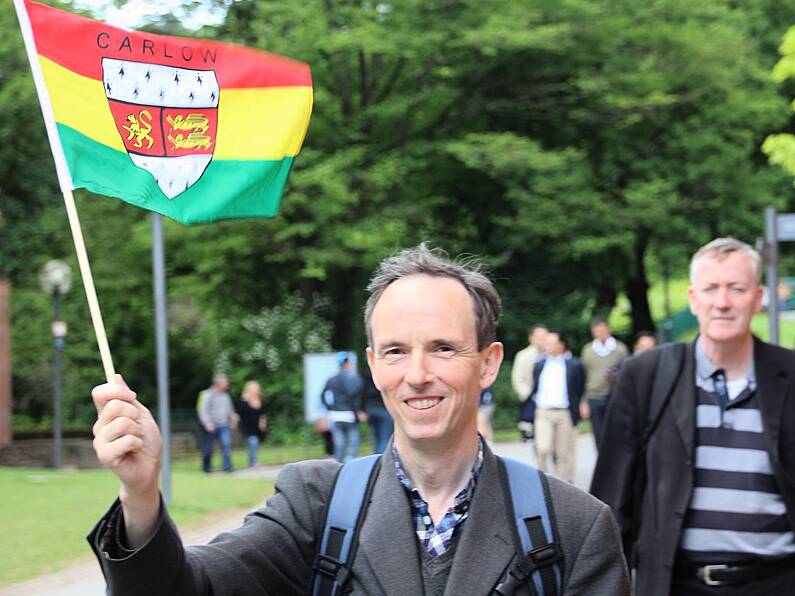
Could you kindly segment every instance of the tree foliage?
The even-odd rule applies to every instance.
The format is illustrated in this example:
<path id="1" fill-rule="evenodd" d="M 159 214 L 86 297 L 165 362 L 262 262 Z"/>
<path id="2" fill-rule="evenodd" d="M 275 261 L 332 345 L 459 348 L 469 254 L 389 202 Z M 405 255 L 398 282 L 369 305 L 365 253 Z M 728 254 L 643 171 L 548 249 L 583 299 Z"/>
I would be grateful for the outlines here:
<path id="1" fill-rule="evenodd" d="M 762 227 L 761 207 L 771 204 L 786 208 L 793 196 L 785 174 L 769 166 L 758 148 L 768 134 L 787 125 L 786 99 L 768 75 L 783 28 L 795 21 L 795 10 L 776 2 L 585 0 L 542 1 L 406 0 L 395 4 L 345 0 L 241 0 L 231 5 L 224 24 L 199 34 L 248 45 L 309 62 L 313 71 L 315 108 L 304 149 L 297 159 L 278 218 L 190 227 L 165 225 L 173 401 L 188 408 L 216 365 L 225 362 L 236 384 L 252 376 L 273 387 L 275 415 L 294 420 L 300 400 L 300 358 L 278 333 L 271 348 L 283 350 L 278 371 L 259 348 L 262 331 L 255 322 L 276 312 L 291 313 L 282 326 L 328 330 L 328 347 L 362 349 L 364 287 L 375 264 L 384 254 L 427 240 L 450 251 L 484 255 L 506 304 L 501 334 L 510 354 L 524 343 L 526 327 L 539 320 L 565 329 L 578 343 L 586 340 L 588 318 L 609 312 L 622 292 L 630 299 L 632 330 L 653 327 L 645 290 L 663 266 L 682 272 L 692 249 L 721 233 L 752 241 Z M 0 156 L 3 226 L 3 264 L 24 302 L 14 299 L 15 400 L 20 412 L 45 412 L 49 357 L 46 298 L 37 294 L 33 273 L 44 260 L 71 254 L 43 135 L 13 18 L 0 14 L 0 67 L 8 74 L 0 80 Z M 155 395 L 148 216 L 124 204 L 80 192 L 80 206 L 116 363 L 145 397 Z M 69 339 L 69 394 L 74 418 L 88 417 L 87 391 L 100 372 L 82 297 L 75 288 L 63 309 L 73 322 Z"/>
<path id="2" fill-rule="evenodd" d="M 788 133 L 772 134 L 767 137 L 762 147 L 763 151 L 767 154 L 771 163 L 779 165 L 788 173 L 795 176 L 795 135 Z M 783 83 L 791 79 L 795 79 L 795 26 L 791 26 L 788 30 L 779 49 L 781 56 L 772 71 L 772 76 L 776 81 Z M 790 105 L 793 112 L 795 112 L 795 99 Z"/>

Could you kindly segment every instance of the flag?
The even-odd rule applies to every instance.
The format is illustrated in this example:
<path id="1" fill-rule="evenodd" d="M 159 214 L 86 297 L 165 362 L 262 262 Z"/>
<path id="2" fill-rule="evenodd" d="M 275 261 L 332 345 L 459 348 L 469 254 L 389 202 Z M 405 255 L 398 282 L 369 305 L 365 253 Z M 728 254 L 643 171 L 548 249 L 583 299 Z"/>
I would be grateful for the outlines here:
<path id="1" fill-rule="evenodd" d="M 52 118 L 65 162 L 59 170 L 60 185 L 112 196 L 187 224 L 246 217 L 275 216 L 294 159 L 301 147 L 311 114 L 312 90 L 308 65 L 262 51 L 219 42 L 128 31 L 47 6 L 24 0 L 35 48 L 33 58 L 39 65 L 46 93 L 39 92 L 45 119 Z M 21 14 L 23 34 L 27 30 Z"/>

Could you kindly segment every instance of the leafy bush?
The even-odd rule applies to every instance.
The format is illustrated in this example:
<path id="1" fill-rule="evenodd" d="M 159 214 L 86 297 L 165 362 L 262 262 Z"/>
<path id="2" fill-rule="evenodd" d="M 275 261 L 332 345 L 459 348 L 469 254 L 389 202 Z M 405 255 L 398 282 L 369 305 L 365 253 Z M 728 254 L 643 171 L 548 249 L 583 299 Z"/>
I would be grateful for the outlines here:
<path id="1" fill-rule="evenodd" d="M 210 342 L 216 349 L 215 371 L 228 374 L 234 395 L 238 393 L 248 379 L 258 380 L 263 388 L 264 409 L 269 418 L 272 439 L 276 442 L 285 437 L 300 432 L 303 418 L 302 354 L 309 352 L 331 351 L 332 324 L 323 316 L 328 306 L 328 299 L 316 294 L 309 305 L 298 293 L 293 293 L 277 306 L 262 308 L 258 313 L 236 318 L 227 318 L 209 326 Z"/>

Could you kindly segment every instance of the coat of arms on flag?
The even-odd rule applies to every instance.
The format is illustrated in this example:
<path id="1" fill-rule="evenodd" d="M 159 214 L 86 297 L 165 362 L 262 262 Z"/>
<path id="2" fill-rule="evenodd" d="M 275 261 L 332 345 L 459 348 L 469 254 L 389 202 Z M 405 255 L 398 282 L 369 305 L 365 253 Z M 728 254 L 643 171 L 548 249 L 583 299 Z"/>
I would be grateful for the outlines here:
<path id="1" fill-rule="evenodd" d="M 154 177 L 163 193 L 171 200 L 194 184 L 202 175 L 212 159 L 217 131 L 217 110 L 220 91 L 214 70 L 197 70 L 107 58 L 102 58 L 103 83 L 114 120 L 128 154 L 135 165 L 147 171 Z"/>

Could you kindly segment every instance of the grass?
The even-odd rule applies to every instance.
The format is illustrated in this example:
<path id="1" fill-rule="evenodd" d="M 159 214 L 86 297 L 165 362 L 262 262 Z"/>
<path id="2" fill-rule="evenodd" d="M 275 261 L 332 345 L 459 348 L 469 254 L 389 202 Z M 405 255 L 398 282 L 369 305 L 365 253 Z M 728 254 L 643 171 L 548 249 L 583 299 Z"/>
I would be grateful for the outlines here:
<path id="1" fill-rule="evenodd" d="M 0 527 L 4 528 L 0 536 L 0 587 L 56 571 L 91 556 L 85 536 L 111 503 L 118 491 L 118 482 L 108 470 L 56 470 L 24 468 L 0 468 Z M 231 514 L 253 508 L 273 492 L 272 482 L 258 479 L 239 478 L 220 474 L 207 475 L 199 472 L 198 460 L 191 470 L 175 464 L 172 476 L 172 504 L 169 510 L 180 528 L 195 526 L 224 512 Z"/>
<path id="2" fill-rule="evenodd" d="M 297 445 L 271 446 L 266 444 L 259 452 L 259 463 L 263 465 L 279 465 L 290 462 L 326 457 L 322 445 Z M 175 460 L 172 464 L 172 470 L 192 471 L 201 469 L 201 457 L 195 449 L 187 453 L 174 453 Z M 232 455 L 232 462 L 234 467 L 240 469 L 247 466 L 247 453 L 245 449 L 234 449 Z M 219 449 L 216 444 L 213 461 L 214 469 L 218 469 L 221 464 Z M 371 445 L 363 441 L 360 450 L 366 452 L 371 449 Z"/>
<path id="3" fill-rule="evenodd" d="M 779 345 L 789 348 L 795 347 L 795 320 L 783 317 L 779 318 Z M 767 313 L 761 313 L 756 315 L 752 321 L 752 331 L 759 337 L 765 340 L 769 340 L 769 318 Z"/>

